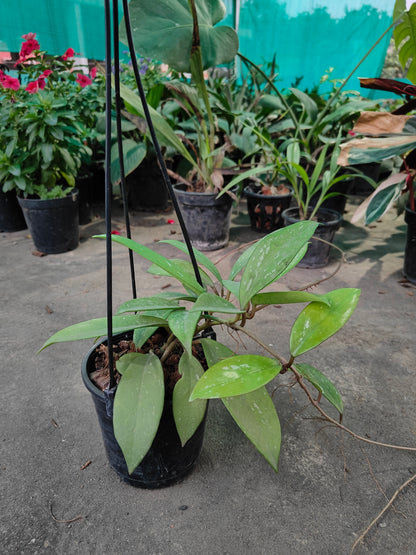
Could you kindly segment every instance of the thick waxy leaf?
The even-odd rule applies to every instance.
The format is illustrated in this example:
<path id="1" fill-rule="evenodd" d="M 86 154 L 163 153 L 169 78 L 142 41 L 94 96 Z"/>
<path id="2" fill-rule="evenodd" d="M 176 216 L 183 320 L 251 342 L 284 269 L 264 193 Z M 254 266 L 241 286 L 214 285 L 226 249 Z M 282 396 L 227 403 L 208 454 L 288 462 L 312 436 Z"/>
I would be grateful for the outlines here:
<path id="1" fill-rule="evenodd" d="M 156 296 L 152 296 L 152 297 L 133 299 L 122 304 L 119 308 L 117 312 L 119 314 L 130 312 L 151 311 L 171 309 L 182 309 L 185 307 L 180 307 L 176 301 L 167 298 L 163 299 Z"/>
<path id="2" fill-rule="evenodd" d="M 293 366 L 302 376 L 315 386 L 318 390 L 338 411 L 341 415 L 343 412 L 343 405 L 341 397 L 335 387 L 329 379 L 317 369 L 307 364 L 297 364 Z"/>
<path id="3" fill-rule="evenodd" d="M 165 63 L 180 72 L 191 72 L 190 62 L 193 33 L 193 21 L 188 0 L 130 0 L 129 7 L 133 31 L 133 38 L 136 51 L 142 55 Z M 213 27 L 225 17 L 225 6 L 221 0 L 197 0 L 196 5 L 198 17 L 200 40 L 204 69 L 232 61 L 238 50 L 238 36 L 232 28 L 224 26 Z M 123 25 L 122 24 L 121 41 L 127 43 Z"/>
<path id="4" fill-rule="evenodd" d="M 181 271 L 183 274 L 187 274 L 192 279 L 195 275 L 191 262 L 181 259 L 168 259 L 170 263 L 174 265 L 176 269 Z M 156 275 L 162 276 L 166 276 L 171 275 L 169 272 L 161 268 L 157 265 L 152 265 L 148 270 L 149 273 Z M 202 281 L 205 286 L 213 286 L 213 282 L 210 276 L 203 270 L 200 267 L 199 269 Z"/>
<path id="5" fill-rule="evenodd" d="M 207 401 L 199 399 L 191 402 L 189 400 L 192 391 L 197 382 L 204 372 L 203 368 L 197 359 L 185 351 L 182 356 L 179 363 L 179 371 L 182 377 L 176 384 L 173 393 L 173 413 L 176 427 L 183 446 L 192 436 L 200 424 L 205 414 L 207 406 Z"/>
<path id="6" fill-rule="evenodd" d="M 122 450 L 130 475 L 140 463 L 150 448 L 158 428 L 163 409 L 165 392 L 163 371 L 160 361 L 156 355 L 135 353 L 133 357 L 129 357 L 129 365 L 124 369 L 122 377 L 118 385 L 114 402 L 114 416 L 113 420 L 115 436 Z"/>
<path id="7" fill-rule="evenodd" d="M 198 298 L 194 304 L 190 309 L 191 312 L 195 311 L 204 312 L 214 312 L 226 314 L 233 314 L 242 313 L 242 311 L 230 302 L 223 298 L 211 293 L 202 293 Z"/>
<path id="8" fill-rule="evenodd" d="M 249 259 L 251 255 L 254 250 L 266 237 L 264 237 L 256 243 L 252 245 L 243 252 L 239 257 L 235 263 L 231 271 L 229 276 L 229 280 L 233 280 L 238 274 L 246 266 Z"/>
<path id="9" fill-rule="evenodd" d="M 272 401 L 265 387 L 264 386 L 247 394 L 233 397 L 229 397 L 222 399 L 224 404 L 240 428 L 248 438 L 265 458 L 276 472 L 278 468 L 278 463 L 281 441 L 281 432 L 279 419 Z"/>
<path id="10" fill-rule="evenodd" d="M 295 266 L 300 260 L 300 251 L 304 251 L 318 224 L 317 222 L 307 221 L 302 221 L 297 223 L 275 231 L 263 238 L 252 252 L 245 269 L 242 275 L 240 287 L 240 306 L 245 307 L 252 297 L 263 289 L 268 285 L 283 276 Z"/>
<path id="11" fill-rule="evenodd" d="M 221 275 L 218 270 L 214 264 L 206 255 L 195 248 L 193 248 L 196 260 L 213 274 L 218 281 L 222 284 L 222 279 Z M 171 245 L 177 248 L 183 252 L 189 255 L 188 249 L 185 243 L 175 240 L 162 240 L 161 243 L 166 243 Z"/>
<path id="12" fill-rule="evenodd" d="M 168 317 L 169 326 L 172 332 L 179 340 L 187 351 L 191 353 L 192 341 L 195 334 L 195 329 L 200 318 L 201 312 L 199 311 L 190 312 L 186 311 L 176 311 Z"/>
<path id="13" fill-rule="evenodd" d="M 57 332 L 48 339 L 38 352 L 55 343 L 102 337 L 107 335 L 107 318 L 104 317 L 81 322 L 67 327 Z M 142 327 L 167 325 L 167 321 L 161 318 L 140 316 L 129 314 L 113 316 L 113 334 L 119 333 Z"/>
<path id="14" fill-rule="evenodd" d="M 203 287 L 199 285 L 195 278 L 183 270 L 181 266 L 177 265 L 166 258 L 162 255 L 145 246 L 138 243 L 130 239 L 116 235 L 111 236 L 112 241 L 120 244 L 132 250 L 144 258 L 155 264 L 167 272 L 171 276 L 179 280 L 185 287 L 198 294 L 204 292 Z M 98 235 L 97 238 L 105 238 L 105 235 Z"/>
<path id="15" fill-rule="evenodd" d="M 248 355 L 237 355 L 219 362 L 210 367 L 201 378 L 197 384 L 192 394 L 191 399 L 204 398 L 220 398 L 244 394 L 259 388 L 273 379 L 281 371 L 281 366 L 275 359 L 271 359 L 260 355 Z"/>
<path id="16" fill-rule="evenodd" d="M 223 280 L 223 284 L 225 288 L 229 291 L 238 299 L 239 299 L 240 286 L 240 282 L 238 282 L 230 280 Z"/>
<path id="17" fill-rule="evenodd" d="M 314 348 L 333 335 L 345 324 L 352 314 L 358 302 L 361 290 L 352 288 L 344 288 L 335 290 L 326 294 L 326 298 L 330 305 L 320 302 L 311 302 L 300 314 L 296 320 L 292 328 L 290 338 L 290 351 L 293 357 L 298 356 Z"/>
<path id="18" fill-rule="evenodd" d="M 208 338 L 201 338 L 200 342 L 203 348 L 208 367 L 212 366 L 216 363 L 229 357 L 234 356 L 235 353 L 230 349 L 224 345 L 218 342 Z"/>
<path id="19" fill-rule="evenodd" d="M 160 325 L 154 325 L 156 326 L 151 326 L 139 328 L 136 328 L 133 333 L 133 342 L 138 349 L 142 347 L 149 338 L 156 332 Z M 145 316 L 149 317 L 153 317 L 165 319 L 167 324 L 167 317 L 171 314 L 172 310 L 168 309 L 164 311 L 163 310 L 152 312 L 153 311 L 146 312 Z"/>
<path id="20" fill-rule="evenodd" d="M 317 301 L 323 302 L 329 304 L 326 299 L 326 295 L 316 294 L 310 293 L 306 291 L 287 291 L 285 292 L 274 292 L 260 293 L 254 296 L 251 301 L 254 306 L 262 305 L 281 304 L 299 303 Z"/>

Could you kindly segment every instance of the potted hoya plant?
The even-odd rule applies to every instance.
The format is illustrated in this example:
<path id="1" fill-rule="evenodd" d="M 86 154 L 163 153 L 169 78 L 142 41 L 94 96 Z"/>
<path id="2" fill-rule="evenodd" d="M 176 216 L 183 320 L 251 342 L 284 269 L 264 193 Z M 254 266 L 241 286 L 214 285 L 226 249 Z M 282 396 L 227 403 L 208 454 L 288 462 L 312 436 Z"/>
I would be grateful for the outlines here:
<path id="1" fill-rule="evenodd" d="M 181 104 L 188 118 L 189 134 L 181 139 L 173 131 L 165 119 L 155 110 L 151 110 L 152 119 L 162 143 L 175 149 L 186 161 L 190 169 L 183 176 L 173 170 L 169 173 L 177 182 L 174 188 L 192 242 L 199 250 L 215 250 L 223 247 L 228 243 L 229 227 L 233 197 L 233 186 L 260 170 L 256 168 L 240 174 L 227 184 L 227 194 L 218 196 L 224 186 L 224 175 L 234 163 L 225 156 L 230 144 L 226 142 L 218 144 L 218 135 L 204 72 L 208 68 L 233 61 L 238 49 L 238 36 L 230 26 L 215 26 L 225 16 L 225 7 L 222 1 L 164 0 L 156 4 L 148 0 L 143 1 L 131 0 L 129 6 L 133 28 L 134 47 L 141 55 L 165 63 L 181 74 L 189 74 L 191 81 L 185 82 L 175 79 L 165 84 L 169 91 Z M 140 99 L 127 88 L 122 87 L 121 92 L 124 101 L 141 116 L 143 112 Z"/>
<path id="2" fill-rule="evenodd" d="M 342 328 L 354 310 L 360 295 L 359 289 L 337 289 L 325 294 L 278 290 L 274 284 L 301 260 L 318 223 L 303 221 L 266 235 L 240 255 L 228 276 L 224 278 L 213 263 L 202 252 L 195 250 L 198 272 L 183 258 L 167 258 L 154 249 L 117 235 L 111 235 L 112 241 L 132 250 L 151 263 L 149 273 L 175 278 L 184 289 L 173 292 L 162 291 L 156 295 L 129 300 L 122 304 L 113 319 L 114 345 L 115 375 L 109 377 L 107 344 L 104 339 L 88 351 L 82 366 L 83 379 L 94 400 L 110 464 L 126 482 L 139 487 L 161 487 L 180 481 L 193 467 L 201 446 L 208 399 L 220 398 L 241 429 L 272 467 L 277 472 L 281 438 L 279 419 L 266 385 L 280 374 L 289 371 L 309 382 L 342 414 L 343 409 L 341 397 L 331 382 L 318 370 L 297 358 L 319 345 Z M 288 303 L 306 304 L 292 324 L 289 346 L 290 357 L 285 359 L 250 330 L 250 320 L 259 318 L 268 305 Z M 104 317 L 74 324 L 56 333 L 46 341 L 41 350 L 55 343 L 106 336 L 108 319 Z M 224 337 L 243 334 L 254 340 L 257 347 L 253 353 L 237 354 L 215 338 L 215 330 L 223 330 Z M 188 254 L 187 247 L 181 241 L 163 241 Z M 258 347 L 264 350 L 264 355 L 257 354 Z"/>
<path id="3" fill-rule="evenodd" d="M 39 252 L 52 254 L 74 249 L 78 244 L 78 194 L 74 187 L 83 156 L 90 155 L 90 148 L 84 144 L 85 128 L 78 122 L 78 116 L 71 103 L 71 96 L 82 95 L 83 89 L 92 83 L 92 78 L 82 73 L 73 72 L 73 49 L 69 49 L 61 58 L 49 56 L 41 50 L 35 34 L 29 33 L 24 39 L 16 65 L 20 78 L 11 77 L 2 72 L 0 76 L 0 88 L 3 96 L 1 112 L 2 134 L 0 141 L 0 183 L 4 193 L 15 190 L 36 248 Z"/>

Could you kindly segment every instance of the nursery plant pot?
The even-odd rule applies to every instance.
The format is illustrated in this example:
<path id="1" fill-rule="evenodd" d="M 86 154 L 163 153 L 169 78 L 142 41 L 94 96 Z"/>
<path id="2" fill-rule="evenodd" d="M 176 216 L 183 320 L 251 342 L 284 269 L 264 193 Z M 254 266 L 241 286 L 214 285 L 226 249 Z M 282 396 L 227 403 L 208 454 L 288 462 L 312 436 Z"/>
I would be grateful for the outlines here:
<path id="1" fill-rule="evenodd" d="M 156 157 L 146 157 L 136 169 L 126 177 L 128 196 L 128 205 L 132 210 L 155 211 L 167 210 L 169 202 L 169 195 L 160 170 Z"/>
<path id="2" fill-rule="evenodd" d="M 181 481 L 191 472 L 201 451 L 203 441 L 206 415 L 194 434 L 183 447 L 179 438 L 174 421 L 171 399 L 165 399 L 165 404 L 157 433 L 150 449 L 138 467 L 130 475 L 122 452 L 114 435 L 112 409 L 108 413 L 106 403 L 106 396 L 91 380 L 89 375 L 94 369 L 94 361 L 96 349 L 103 343 L 107 345 L 107 341 L 99 341 L 84 357 L 81 370 L 83 382 L 92 396 L 102 434 L 104 445 L 109 463 L 123 481 L 136 487 L 150 489 L 160 488 L 172 485 Z M 114 343 L 119 339 L 132 337 L 132 333 L 114 335 Z"/>
<path id="3" fill-rule="evenodd" d="M 47 254 L 56 254 L 69 251 L 74 249 L 78 246 L 79 240 L 78 190 L 74 189 L 70 194 L 63 198 L 43 200 L 39 199 L 26 199 L 18 197 L 18 201 L 23 211 L 24 216 L 35 246 L 38 251 Z"/>
<path id="4" fill-rule="evenodd" d="M 79 194 L 78 201 L 79 223 L 81 225 L 86 225 L 92 221 L 93 190 L 93 185 L 94 177 L 93 173 L 86 173 L 76 178 L 76 186 L 78 190 Z"/>
<path id="5" fill-rule="evenodd" d="M 27 228 L 26 223 L 21 209 L 18 202 L 15 191 L 10 191 L 6 193 L 0 192 L 0 232 L 16 232 Z"/>
<path id="6" fill-rule="evenodd" d="M 406 279 L 412 283 L 416 284 L 416 212 L 412 211 L 409 207 L 406 207 L 405 212 L 405 221 L 407 224 L 407 233 L 404 258 L 404 268 L 403 272 Z"/>
<path id="7" fill-rule="evenodd" d="M 174 189 L 191 242 L 198 249 L 202 251 L 209 251 L 221 249 L 228 244 L 232 206 L 233 200 L 229 195 L 225 194 L 218 198 L 216 193 L 206 193 L 190 192 L 186 191 L 186 185 L 182 184 L 176 184 Z"/>
<path id="8" fill-rule="evenodd" d="M 305 255 L 302 260 L 298 263 L 297 267 L 306 268 L 320 268 L 328 265 L 331 247 L 328 243 L 332 243 L 336 230 L 339 229 L 342 219 L 342 215 L 336 211 L 325 208 L 320 208 L 317 213 L 317 220 L 319 224 L 312 238 Z M 299 211 L 296 207 L 285 210 L 282 215 L 286 226 L 299 221 Z M 322 242 L 319 239 L 326 241 L 327 243 Z"/>
<path id="9" fill-rule="evenodd" d="M 324 201 L 321 206 L 324 208 L 336 211 L 340 214 L 344 214 L 347 200 L 349 195 L 353 180 L 349 179 L 348 180 L 344 180 L 337 183 L 331 187 L 329 192 L 333 193 L 337 193 L 337 195 L 329 198 Z M 311 198 L 311 205 L 317 204 L 316 203 L 317 198 Z M 318 193 L 315 197 L 319 197 Z"/>
<path id="10" fill-rule="evenodd" d="M 269 233 L 284 226 L 284 222 L 282 218 L 282 212 L 289 208 L 292 195 L 292 191 L 286 194 L 278 195 L 265 195 L 260 193 L 260 188 L 249 184 L 244 190 L 247 201 L 248 212 L 250 219 L 251 229 L 265 233 Z"/>
<path id="11" fill-rule="evenodd" d="M 350 194 L 360 196 L 368 196 L 374 192 L 374 188 L 364 179 L 358 176 L 351 180 L 350 190 Z M 360 164 L 354 165 L 354 169 L 360 170 L 363 174 L 377 182 L 379 178 L 380 170 L 381 166 L 380 162 L 368 162 L 370 163 Z"/>

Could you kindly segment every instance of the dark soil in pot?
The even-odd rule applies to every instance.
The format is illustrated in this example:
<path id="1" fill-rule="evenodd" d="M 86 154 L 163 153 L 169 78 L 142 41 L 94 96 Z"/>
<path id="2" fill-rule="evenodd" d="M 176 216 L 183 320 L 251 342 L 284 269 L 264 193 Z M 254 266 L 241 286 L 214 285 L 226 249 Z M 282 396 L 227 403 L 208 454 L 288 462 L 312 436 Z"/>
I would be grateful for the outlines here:
<path id="1" fill-rule="evenodd" d="M 166 394 L 164 407 L 158 431 L 150 449 L 138 467 L 129 475 L 124 457 L 114 435 L 112 416 L 112 403 L 103 391 L 108 383 L 108 366 L 107 341 L 94 346 L 86 355 L 82 364 L 82 376 L 84 383 L 92 396 L 101 429 L 108 460 L 110 464 L 122 480 L 136 487 L 152 489 L 169 486 L 179 482 L 193 469 L 202 447 L 205 424 L 205 418 L 189 441 L 182 447 L 176 428 L 173 416 L 172 403 L 172 393 L 174 385 L 180 377 L 178 370 L 178 364 L 181 353 L 177 351 L 172 353 L 164 366 Z M 132 332 L 120 334 L 113 338 L 115 361 L 127 352 L 135 352 L 135 347 L 131 340 Z M 147 352 L 151 349 L 156 355 L 160 354 L 160 347 L 166 339 L 166 331 L 162 329 L 157 331 L 139 352 Z M 201 364 L 206 365 L 201 346 L 194 352 L 200 360 Z"/>
<path id="2" fill-rule="evenodd" d="M 304 268 L 320 268 L 328 265 L 331 246 L 327 243 L 332 243 L 336 230 L 340 227 L 342 220 L 342 216 L 336 211 L 324 208 L 319 208 L 316 219 L 319 224 L 310 242 L 306 253 L 302 260 L 298 263 L 297 267 Z M 298 208 L 290 208 L 285 210 L 282 216 L 286 225 L 290 225 L 299 221 L 299 212 Z"/>
<path id="3" fill-rule="evenodd" d="M 292 189 L 285 185 L 280 185 L 277 189 L 277 194 L 272 194 L 270 188 L 266 187 L 262 187 L 256 184 L 250 184 L 243 190 L 247 200 L 248 213 L 250 218 L 251 229 L 265 233 L 269 233 L 284 226 L 284 222 L 282 216 L 282 212 L 290 206 L 292 194 Z"/>

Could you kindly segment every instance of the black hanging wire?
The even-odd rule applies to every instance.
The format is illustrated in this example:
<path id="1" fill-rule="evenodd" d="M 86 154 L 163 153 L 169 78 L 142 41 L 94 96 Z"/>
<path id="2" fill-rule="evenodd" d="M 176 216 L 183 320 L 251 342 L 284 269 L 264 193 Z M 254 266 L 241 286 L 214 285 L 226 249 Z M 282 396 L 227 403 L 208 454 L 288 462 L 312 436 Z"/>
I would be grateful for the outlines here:
<path id="1" fill-rule="evenodd" d="M 113 0 L 113 31 L 114 65 L 114 71 L 116 118 L 116 124 L 118 151 L 120 170 L 120 176 L 121 180 L 120 187 L 121 190 L 127 238 L 131 239 L 131 232 L 127 198 L 126 189 L 126 182 L 124 160 L 122 141 L 121 114 L 120 76 L 119 66 L 120 68 L 119 45 L 119 37 L 118 0 Z M 137 295 L 135 273 L 134 266 L 133 251 L 129 248 L 129 258 L 131 278 L 132 296 L 135 299 Z"/>
<path id="2" fill-rule="evenodd" d="M 111 19 L 110 0 L 105 0 L 105 55 L 106 61 L 105 65 L 106 79 L 106 112 L 105 167 L 105 209 L 106 231 L 106 266 L 107 270 L 106 274 L 107 296 L 107 338 L 108 342 L 109 384 L 108 389 L 111 390 L 115 387 L 116 383 L 114 372 L 114 365 L 112 344 L 113 336 L 113 332 L 112 319 L 113 315 L 112 304 L 112 254 L 111 231 L 111 204 L 112 200 L 111 179 L 111 114 L 112 96 L 111 73 Z"/>
<path id="3" fill-rule="evenodd" d="M 130 16 L 128 4 L 128 0 L 123 0 L 123 6 L 125 25 L 128 44 L 132 65 L 139 93 L 145 116 L 149 129 L 159 165 L 165 185 L 170 195 L 190 257 L 196 279 L 201 286 L 202 280 L 191 242 L 180 209 L 178 202 L 169 177 L 164 159 L 159 145 L 151 118 L 137 64 L 137 61 L 132 36 Z"/>

